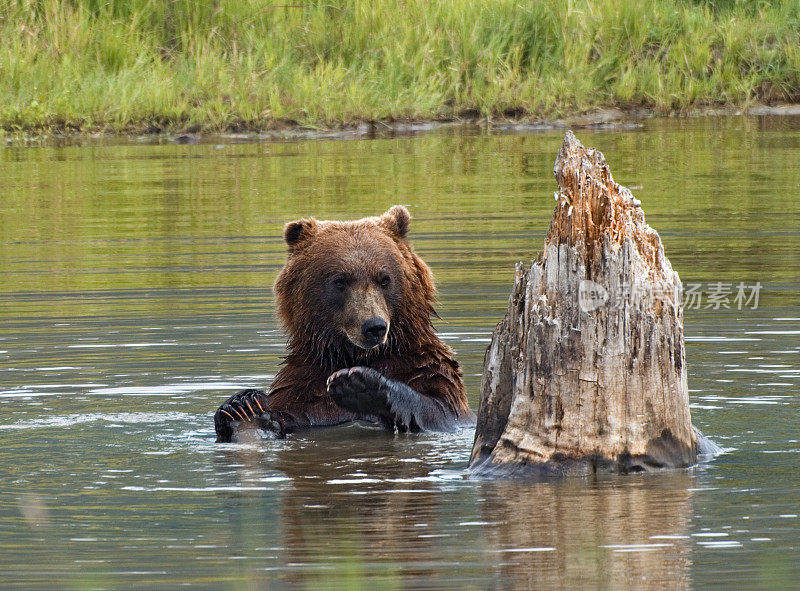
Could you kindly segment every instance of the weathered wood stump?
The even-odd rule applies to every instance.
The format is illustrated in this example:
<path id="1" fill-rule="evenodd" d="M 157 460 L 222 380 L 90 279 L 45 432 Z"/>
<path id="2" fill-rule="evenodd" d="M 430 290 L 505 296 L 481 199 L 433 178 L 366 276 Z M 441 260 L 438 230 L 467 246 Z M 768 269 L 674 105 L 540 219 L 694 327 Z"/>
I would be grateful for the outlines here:
<path id="1" fill-rule="evenodd" d="M 588 474 L 599 472 L 631 472 L 694 465 L 702 436 L 691 425 L 684 347 L 681 282 L 665 255 L 658 233 L 647 225 L 640 204 L 626 188 L 615 183 L 601 152 L 581 145 L 571 132 L 567 132 L 553 169 L 558 184 L 557 203 L 542 255 L 528 268 L 519 263 L 506 317 L 496 328 L 485 358 L 477 430 L 470 463 L 474 475 L 495 473 Z"/>

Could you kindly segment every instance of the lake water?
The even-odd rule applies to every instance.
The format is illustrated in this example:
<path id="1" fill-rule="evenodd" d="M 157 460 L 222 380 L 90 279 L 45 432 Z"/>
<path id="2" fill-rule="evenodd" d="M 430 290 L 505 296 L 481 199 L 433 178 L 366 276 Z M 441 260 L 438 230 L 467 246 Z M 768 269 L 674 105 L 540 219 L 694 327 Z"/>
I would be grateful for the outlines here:
<path id="1" fill-rule="evenodd" d="M 488 482 L 463 479 L 474 433 L 393 435 L 354 425 L 244 446 L 214 444 L 212 412 L 236 388 L 268 385 L 279 366 L 285 343 L 276 321 L 271 285 L 284 260 L 282 225 L 303 215 L 349 219 L 378 214 L 399 202 L 412 211 L 411 239 L 436 276 L 440 297 L 438 328 L 462 364 L 472 407 L 477 408 L 483 355 L 493 328 L 504 314 L 516 260 L 530 260 L 541 248 L 554 205 L 552 167 L 563 131 L 500 133 L 455 128 L 398 138 L 270 143 L 144 144 L 135 141 L 0 149 L 0 585 L 80 589 L 187 585 L 212 589 L 311 588 L 574 588 L 578 589 L 797 588 L 800 577 L 800 167 L 800 117 L 655 120 L 638 129 L 579 131 L 579 140 L 603 150 L 617 181 L 633 188 L 680 278 L 704 298 L 684 312 L 693 421 L 727 452 L 709 464 L 686 471 L 563 482 Z"/>

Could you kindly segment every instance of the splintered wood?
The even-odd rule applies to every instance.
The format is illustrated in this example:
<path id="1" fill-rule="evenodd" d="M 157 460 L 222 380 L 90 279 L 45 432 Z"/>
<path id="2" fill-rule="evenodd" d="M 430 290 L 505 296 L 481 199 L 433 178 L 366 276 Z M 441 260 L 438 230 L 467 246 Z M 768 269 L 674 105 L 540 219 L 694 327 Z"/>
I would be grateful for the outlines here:
<path id="1" fill-rule="evenodd" d="M 581 145 L 571 132 L 567 132 L 553 171 L 560 187 L 555 196 L 557 202 L 542 256 L 528 267 L 519 263 L 506 317 L 496 328 L 485 358 L 478 422 L 470 464 L 476 474 L 633 472 L 695 464 L 699 437 L 691 425 L 685 361 L 680 279 L 666 258 L 658 233 L 646 224 L 641 205 L 626 188 L 615 183 L 601 152 Z"/>

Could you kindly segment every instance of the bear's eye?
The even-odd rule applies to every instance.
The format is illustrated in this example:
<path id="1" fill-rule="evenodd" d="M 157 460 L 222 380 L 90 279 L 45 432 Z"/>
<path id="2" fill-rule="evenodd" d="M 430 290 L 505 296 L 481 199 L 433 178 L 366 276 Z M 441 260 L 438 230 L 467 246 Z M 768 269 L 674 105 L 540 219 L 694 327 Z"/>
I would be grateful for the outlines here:
<path id="1" fill-rule="evenodd" d="M 344 291 L 347 287 L 347 280 L 343 277 L 337 277 L 333 279 L 333 286 L 337 289 L 341 291 Z"/>
<path id="2" fill-rule="evenodd" d="M 391 283 L 391 277 L 386 273 L 385 273 L 380 276 L 379 281 L 379 285 L 383 288 L 388 288 Z"/>

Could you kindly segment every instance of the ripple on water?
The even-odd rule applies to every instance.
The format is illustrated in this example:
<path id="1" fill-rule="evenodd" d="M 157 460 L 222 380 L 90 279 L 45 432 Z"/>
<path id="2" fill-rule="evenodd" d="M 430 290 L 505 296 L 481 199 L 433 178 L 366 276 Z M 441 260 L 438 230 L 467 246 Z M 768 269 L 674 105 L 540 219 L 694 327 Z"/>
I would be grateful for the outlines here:
<path id="1" fill-rule="evenodd" d="M 475 482 L 463 477 L 475 433 L 395 435 L 355 425 L 318 433 L 240 444 L 214 444 L 212 413 L 232 389 L 270 382 L 286 348 L 269 288 L 285 258 L 283 223 L 309 213 L 323 219 L 371 215 L 406 194 L 414 215 L 412 240 L 438 278 L 442 336 L 457 352 L 473 408 L 477 406 L 485 346 L 507 307 L 516 261 L 536 257 L 552 215 L 552 160 L 562 140 L 561 133 L 513 136 L 444 134 L 410 139 L 213 146 L 118 146 L 1 150 L 0 250 L 4 289 L 0 291 L 0 484 L 5 521 L 0 529 L 0 565 L 6 585 L 104 588 L 120 577 L 130 587 L 260 587 L 268 577 L 279 586 L 313 588 L 339 582 L 342 587 L 450 588 L 593 588 L 756 587 L 793 589 L 800 578 L 796 549 L 798 502 L 796 392 L 790 390 L 800 377 L 797 257 L 800 248 L 797 151 L 800 120 L 716 119 L 649 122 L 635 133 L 592 134 L 621 180 L 633 178 L 674 267 L 686 281 L 763 283 L 760 310 L 685 310 L 685 334 L 693 418 L 714 440 L 728 444 L 725 456 L 687 472 L 562 483 Z M 752 531 L 725 529 L 729 523 L 747 524 Z"/>
<path id="2" fill-rule="evenodd" d="M 117 424 L 148 424 L 165 423 L 171 421 L 187 423 L 189 417 L 197 417 L 194 414 L 170 411 L 155 413 L 134 412 L 128 413 L 91 413 L 56 416 L 48 416 L 35 419 L 21 421 L 16 423 L 0 425 L 0 429 L 13 430 L 38 429 L 48 427 L 69 427 L 85 423 L 102 422 Z"/>

